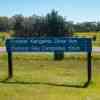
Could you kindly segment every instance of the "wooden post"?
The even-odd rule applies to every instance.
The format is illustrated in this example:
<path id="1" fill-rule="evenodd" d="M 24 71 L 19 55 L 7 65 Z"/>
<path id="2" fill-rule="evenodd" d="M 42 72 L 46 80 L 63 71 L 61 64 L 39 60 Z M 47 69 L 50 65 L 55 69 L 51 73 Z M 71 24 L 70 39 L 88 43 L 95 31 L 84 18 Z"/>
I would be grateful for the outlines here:
<path id="1" fill-rule="evenodd" d="M 13 77 L 13 73 L 12 64 L 12 53 L 10 52 L 8 52 L 8 78 L 12 78 Z"/>
<path id="2" fill-rule="evenodd" d="M 88 54 L 88 82 L 89 84 L 92 78 L 92 66 L 91 61 L 92 63 L 91 59 L 92 61 L 92 56 L 90 51 Z"/>
<path id="3" fill-rule="evenodd" d="M 83 87 L 88 87 L 89 83 L 90 84 L 92 77 L 92 57 L 91 52 L 88 52 L 87 57 L 87 76 L 88 80 L 87 81 L 84 85 Z"/>

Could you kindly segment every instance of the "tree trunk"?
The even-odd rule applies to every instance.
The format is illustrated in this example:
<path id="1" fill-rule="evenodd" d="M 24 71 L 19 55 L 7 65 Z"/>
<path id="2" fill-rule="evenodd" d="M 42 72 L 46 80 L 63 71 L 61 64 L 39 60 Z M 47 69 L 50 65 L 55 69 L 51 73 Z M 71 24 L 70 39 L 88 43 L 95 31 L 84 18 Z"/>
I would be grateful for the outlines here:
<path id="1" fill-rule="evenodd" d="M 64 52 L 54 52 L 54 60 L 63 60 L 64 58 Z"/>

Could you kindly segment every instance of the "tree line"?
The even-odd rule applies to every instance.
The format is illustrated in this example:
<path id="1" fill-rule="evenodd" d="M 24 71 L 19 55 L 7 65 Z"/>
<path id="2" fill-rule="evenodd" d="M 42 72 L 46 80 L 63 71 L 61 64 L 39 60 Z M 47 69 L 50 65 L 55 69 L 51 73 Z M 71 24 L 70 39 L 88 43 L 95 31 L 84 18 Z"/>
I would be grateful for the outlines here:
<path id="1" fill-rule="evenodd" d="M 8 32 L 12 30 L 13 30 L 15 34 L 13 35 L 18 36 L 57 36 L 68 35 L 72 35 L 72 33 L 77 32 L 96 32 L 100 31 L 100 22 L 89 22 L 75 23 L 72 21 L 66 21 L 66 20 L 63 16 L 59 15 L 57 11 L 53 10 L 53 11 L 49 13 L 45 16 L 40 16 L 34 15 L 27 17 L 26 17 L 22 15 L 15 15 L 11 17 L 0 17 L 0 32 Z"/>

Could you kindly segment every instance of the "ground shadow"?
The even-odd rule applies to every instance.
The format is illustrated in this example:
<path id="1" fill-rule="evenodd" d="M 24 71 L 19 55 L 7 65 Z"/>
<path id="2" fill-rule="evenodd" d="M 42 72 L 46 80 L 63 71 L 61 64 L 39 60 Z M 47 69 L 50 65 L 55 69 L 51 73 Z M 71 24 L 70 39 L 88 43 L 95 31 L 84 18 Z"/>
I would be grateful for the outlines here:
<path id="1" fill-rule="evenodd" d="M 62 87 L 60 86 L 64 87 L 68 87 L 81 88 L 85 88 L 89 86 L 90 82 L 83 83 L 85 84 L 83 85 L 73 85 L 69 84 L 71 85 L 65 84 L 59 84 L 46 82 L 29 82 L 19 81 L 13 80 L 15 81 L 11 81 L 9 80 L 11 79 L 7 78 L 3 80 L 0 80 L 0 83 L 7 84 L 17 84 L 28 85 L 32 84 L 30 85 L 34 84 L 39 85 L 39 84 L 44 85 L 57 86 L 58 86 Z"/>

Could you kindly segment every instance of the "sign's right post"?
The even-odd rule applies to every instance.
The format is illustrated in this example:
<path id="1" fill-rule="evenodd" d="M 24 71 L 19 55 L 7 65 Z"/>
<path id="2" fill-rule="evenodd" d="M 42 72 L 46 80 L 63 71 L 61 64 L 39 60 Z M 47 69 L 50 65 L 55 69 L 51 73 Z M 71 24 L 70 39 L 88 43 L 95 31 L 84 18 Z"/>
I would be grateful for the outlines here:
<path id="1" fill-rule="evenodd" d="M 85 87 L 86 87 L 90 84 L 92 77 L 92 53 L 90 52 L 88 52 L 87 57 L 88 58 L 87 65 L 88 78 L 88 80 L 84 86 Z"/>

